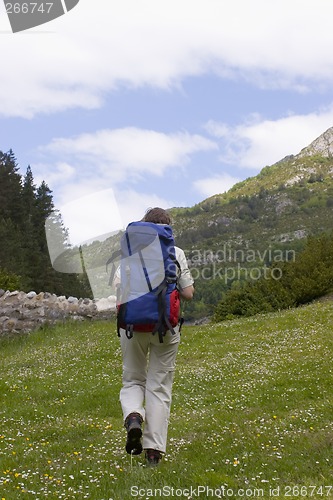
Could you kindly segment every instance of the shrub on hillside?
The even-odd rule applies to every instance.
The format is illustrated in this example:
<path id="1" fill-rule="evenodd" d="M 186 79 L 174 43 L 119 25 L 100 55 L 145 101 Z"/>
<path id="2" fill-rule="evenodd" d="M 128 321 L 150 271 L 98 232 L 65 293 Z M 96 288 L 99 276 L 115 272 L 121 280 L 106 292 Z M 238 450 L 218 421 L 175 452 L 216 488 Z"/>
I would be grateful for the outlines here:
<path id="1" fill-rule="evenodd" d="M 324 235 L 318 238 L 309 238 L 306 247 L 298 256 L 294 262 L 284 262 L 280 267 L 280 275 L 278 279 L 271 274 L 267 277 L 255 281 L 247 281 L 240 288 L 228 290 L 216 307 L 214 316 L 215 322 L 240 316 L 250 316 L 260 313 L 270 312 L 285 309 L 307 303 L 330 292 L 333 288 L 333 234 L 331 235 Z"/>
<path id="2" fill-rule="evenodd" d="M 0 289 L 13 291 L 14 290 L 18 290 L 21 288 L 21 284 L 20 277 L 16 275 L 13 273 L 8 272 L 5 270 L 0 269 Z"/>

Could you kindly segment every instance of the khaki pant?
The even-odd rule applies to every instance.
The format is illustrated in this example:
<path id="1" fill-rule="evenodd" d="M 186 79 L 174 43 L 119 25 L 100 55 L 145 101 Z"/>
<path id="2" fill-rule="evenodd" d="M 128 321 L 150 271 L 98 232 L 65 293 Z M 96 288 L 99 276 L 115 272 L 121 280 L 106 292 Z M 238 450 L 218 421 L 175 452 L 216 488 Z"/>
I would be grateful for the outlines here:
<path id="1" fill-rule="evenodd" d="M 163 343 L 159 343 L 159 335 L 145 332 L 134 332 L 133 338 L 127 339 L 125 331 L 121 329 L 120 336 L 123 359 L 123 384 L 120 394 L 120 398 L 124 419 L 132 412 L 136 412 L 142 415 L 144 421 L 143 436 L 143 449 L 152 448 L 165 453 L 171 401 L 172 386 L 175 368 L 175 362 L 180 339 L 180 334 L 177 328 L 175 336 L 168 331 L 163 338 Z"/>

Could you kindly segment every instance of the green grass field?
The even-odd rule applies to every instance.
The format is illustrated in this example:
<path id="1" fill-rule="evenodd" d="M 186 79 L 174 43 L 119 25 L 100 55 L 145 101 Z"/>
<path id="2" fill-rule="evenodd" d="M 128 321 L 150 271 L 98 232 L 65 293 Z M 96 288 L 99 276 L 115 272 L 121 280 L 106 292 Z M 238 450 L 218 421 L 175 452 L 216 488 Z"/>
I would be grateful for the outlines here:
<path id="1" fill-rule="evenodd" d="M 118 396 L 121 385 L 121 357 L 114 323 L 69 323 L 28 335 L 0 339 L 1 367 L 0 396 L 0 500 L 33 499 L 72 499 L 115 500 L 163 498 L 333 498 L 333 412 L 332 397 L 333 303 L 327 302 L 279 313 L 205 326 L 184 328 L 177 362 L 167 454 L 159 468 L 146 468 L 143 456 L 130 458 L 124 450 L 125 436 Z"/>

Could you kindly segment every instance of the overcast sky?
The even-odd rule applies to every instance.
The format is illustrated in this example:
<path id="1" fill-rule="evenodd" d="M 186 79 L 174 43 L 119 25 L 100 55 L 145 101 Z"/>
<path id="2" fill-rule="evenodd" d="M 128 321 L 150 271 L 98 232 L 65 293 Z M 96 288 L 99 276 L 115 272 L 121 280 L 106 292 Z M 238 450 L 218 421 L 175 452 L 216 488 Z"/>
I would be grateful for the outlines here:
<path id="1" fill-rule="evenodd" d="M 65 15 L 49 23 L 27 31 L 13 34 L 2 1 L 0 7 L 1 75 L 0 82 L 0 150 L 13 149 L 23 175 L 30 163 L 37 185 L 44 179 L 53 192 L 54 202 L 62 212 L 73 242 L 78 242 L 124 226 L 130 219 L 139 219 L 149 206 L 191 206 L 214 194 L 225 192 L 236 182 L 257 174 L 264 166 L 272 164 L 289 154 L 296 154 L 333 124 L 333 2 L 329 0 L 169 0 L 164 2 L 157 0 L 80 0 L 79 4 Z"/>

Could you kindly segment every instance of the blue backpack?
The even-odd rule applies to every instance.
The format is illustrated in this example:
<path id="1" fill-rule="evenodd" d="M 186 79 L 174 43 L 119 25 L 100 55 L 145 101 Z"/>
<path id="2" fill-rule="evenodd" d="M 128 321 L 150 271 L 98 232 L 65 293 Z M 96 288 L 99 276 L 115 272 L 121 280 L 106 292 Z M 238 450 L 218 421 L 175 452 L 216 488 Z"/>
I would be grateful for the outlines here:
<path id="1" fill-rule="evenodd" d="M 117 322 L 118 336 L 120 328 L 124 329 L 128 338 L 132 337 L 134 331 L 158 333 L 160 342 L 163 342 L 163 337 L 168 329 L 174 334 L 174 327 L 180 322 L 180 299 L 177 287 L 177 278 L 180 267 L 175 254 L 174 239 L 171 226 L 139 221 L 130 223 L 121 239 L 120 248 L 107 262 L 107 266 L 116 259 L 120 257 L 120 282 L 117 295 Z M 114 265 L 109 282 L 113 282 L 115 271 Z"/>

